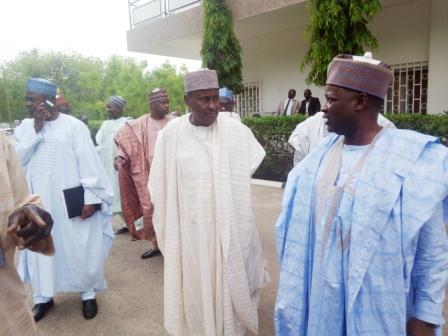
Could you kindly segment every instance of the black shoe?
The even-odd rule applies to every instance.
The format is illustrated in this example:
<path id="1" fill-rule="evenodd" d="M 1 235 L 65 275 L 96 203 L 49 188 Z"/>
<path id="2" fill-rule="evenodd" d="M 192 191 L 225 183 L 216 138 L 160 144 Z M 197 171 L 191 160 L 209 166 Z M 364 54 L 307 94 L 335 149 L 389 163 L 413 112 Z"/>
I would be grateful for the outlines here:
<path id="1" fill-rule="evenodd" d="M 159 249 L 156 250 L 150 249 L 149 250 L 142 254 L 141 257 L 142 259 L 146 259 L 154 257 L 161 254 L 161 253 Z"/>
<path id="2" fill-rule="evenodd" d="M 47 313 L 50 308 L 53 307 L 54 303 L 54 301 L 52 298 L 49 302 L 45 303 L 35 304 L 32 309 L 32 312 L 34 317 L 34 321 L 36 322 L 42 319 Z"/>
<path id="3" fill-rule="evenodd" d="M 115 231 L 115 234 L 123 234 L 129 232 L 129 229 L 127 227 L 123 227 Z"/>
<path id="4" fill-rule="evenodd" d="M 85 319 L 92 319 L 97 315 L 98 309 L 96 299 L 88 299 L 90 300 L 86 300 L 82 301 L 82 309 L 83 315 Z"/>

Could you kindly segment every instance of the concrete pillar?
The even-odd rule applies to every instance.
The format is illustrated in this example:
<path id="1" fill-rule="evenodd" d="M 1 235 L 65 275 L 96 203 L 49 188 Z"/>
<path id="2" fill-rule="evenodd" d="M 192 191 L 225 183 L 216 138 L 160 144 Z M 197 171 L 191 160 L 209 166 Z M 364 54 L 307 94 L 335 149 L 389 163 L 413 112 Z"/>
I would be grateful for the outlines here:
<path id="1" fill-rule="evenodd" d="M 432 11 L 430 25 L 429 66 L 428 89 L 428 113 L 435 114 L 443 113 L 443 111 L 448 111 L 448 0 L 432 0 Z"/>

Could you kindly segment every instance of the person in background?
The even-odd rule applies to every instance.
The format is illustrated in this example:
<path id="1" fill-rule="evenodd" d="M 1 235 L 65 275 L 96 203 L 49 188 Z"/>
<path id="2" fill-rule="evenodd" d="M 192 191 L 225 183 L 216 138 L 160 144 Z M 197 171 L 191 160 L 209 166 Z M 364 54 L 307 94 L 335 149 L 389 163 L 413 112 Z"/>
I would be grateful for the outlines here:
<path id="1" fill-rule="evenodd" d="M 276 335 L 406 335 L 433 336 L 444 322 L 443 312 L 446 286 L 448 278 L 448 241 L 445 225 L 448 221 L 448 148 L 440 144 L 437 138 L 412 131 L 381 127 L 376 121 L 389 85 L 393 78 L 393 72 L 389 66 L 367 53 L 363 56 L 337 55 L 329 65 L 325 89 L 326 104 L 322 108 L 328 131 L 333 133 L 290 172 L 285 189 L 282 210 L 276 225 L 277 248 L 280 261 L 280 277 L 275 313 Z"/>
<path id="2" fill-rule="evenodd" d="M 243 335 L 248 330 L 257 335 L 258 329 L 258 317 L 257 312 L 260 290 L 268 280 L 259 237 L 252 210 L 250 178 L 265 156 L 265 151 L 257 141 L 249 128 L 232 118 L 218 118 L 220 108 L 217 73 L 212 70 L 204 69 L 185 74 L 185 101 L 192 112 L 171 121 L 159 134 L 152 163 L 148 187 L 154 207 L 153 220 L 160 248 L 164 256 L 164 325 L 170 335 Z"/>
<path id="3" fill-rule="evenodd" d="M 234 95 L 232 91 L 225 87 L 219 89 L 220 110 L 219 117 L 228 117 L 233 118 L 239 121 L 241 121 L 240 115 L 237 113 L 233 112 L 234 106 Z"/>
<path id="4" fill-rule="evenodd" d="M 38 196 L 30 194 L 24 174 L 14 151 L 4 134 L 0 133 L 0 183 L 1 187 L 0 196 L 0 250 L 0 336 L 37 336 L 38 333 L 28 305 L 26 293 L 14 264 L 14 255 L 17 246 L 21 251 L 25 248 L 49 256 L 54 254 L 54 246 L 50 233 L 53 222 L 51 216 L 39 206 L 42 202 Z"/>
<path id="5" fill-rule="evenodd" d="M 294 89 L 290 89 L 289 88 L 288 95 L 285 101 L 280 103 L 277 110 L 276 115 L 279 116 L 291 116 L 298 113 L 299 103 L 295 98 L 296 94 L 296 90 Z"/>
<path id="6" fill-rule="evenodd" d="M 304 97 L 305 99 L 301 102 L 300 106 L 299 113 L 304 114 L 311 116 L 312 116 L 321 110 L 321 106 L 319 98 L 315 97 L 312 97 L 312 93 L 310 89 L 306 89 L 304 92 Z"/>
<path id="7" fill-rule="evenodd" d="M 91 139 L 89 130 L 85 124 L 72 116 L 60 113 L 54 106 L 56 91 L 56 85 L 44 79 L 32 78 L 27 81 L 26 105 L 34 118 L 24 120 L 16 130 L 14 136 L 16 143 L 15 148 L 26 175 L 32 193 L 40 194 L 44 204 L 54 219 L 53 236 L 56 252 L 53 257 L 43 256 L 27 249 L 21 253 L 18 269 L 24 282 L 31 282 L 34 298 L 33 314 L 36 321 L 42 319 L 54 304 L 54 296 L 61 292 L 76 292 L 80 294 L 82 302 L 82 312 L 85 319 L 93 319 L 98 311 L 96 293 L 107 288 L 104 273 L 104 264 L 114 237 L 111 222 L 113 194 L 106 172 Z M 63 192 L 76 187 L 84 194 L 80 216 L 69 218 L 68 209 L 78 202 L 78 198 L 64 200 Z"/>
<path id="8" fill-rule="evenodd" d="M 145 259 L 160 255 L 152 219 L 154 210 L 147 187 L 149 175 L 154 154 L 154 147 L 159 131 L 163 129 L 172 118 L 168 116 L 169 106 L 169 98 L 165 89 L 155 89 L 148 94 L 148 103 L 150 112 L 133 121 L 128 121 L 118 132 L 115 138 L 118 149 L 116 164 L 118 171 L 122 209 L 126 224 L 134 240 L 149 240 L 153 247 L 142 254 L 140 258 Z"/>
<path id="9" fill-rule="evenodd" d="M 56 109 L 61 113 L 66 114 L 70 114 L 70 110 L 68 102 L 65 96 L 61 94 L 58 94 L 56 97 Z"/>
<path id="10" fill-rule="evenodd" d="M 115 215 L 122 215 L 120 192 L 118 180 L 118 175 L 115 164 L 115 159 L 117 156 L 117 148 L 114 139 L 119 129 L 121 129 L 126 122 L 131 120 L 131 118 L 123 116 L 123 111 L 126 105 L 126 100 L 120 96 L 111 96 L 108 101 L 106 107 L 106 111 L 109 119 L 103 122 L 96 135 L 97 150 L 105 168 L 114 192 L 114 200 L 112 208 L 112 213 Z M 114 233 L 118 234 L 128 232 L 126 225 L 124 225 Z"/>

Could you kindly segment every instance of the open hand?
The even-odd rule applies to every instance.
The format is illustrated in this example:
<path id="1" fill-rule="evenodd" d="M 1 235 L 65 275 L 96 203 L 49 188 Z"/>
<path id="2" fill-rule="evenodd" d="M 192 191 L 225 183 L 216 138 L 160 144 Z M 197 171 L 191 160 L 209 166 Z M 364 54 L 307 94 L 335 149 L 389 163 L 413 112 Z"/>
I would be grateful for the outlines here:
<path id="1" fill-rule="evenodd" d="M 9 216 L 7 234 L 15 235 L 18 241 L 18 248 L 21 250 L 31 247 L 35 243 L 40 241 L 50 235 L 53 224 L 53 220 L 50 214 L 38 206 L 28 204 L 16 210 Z"/>

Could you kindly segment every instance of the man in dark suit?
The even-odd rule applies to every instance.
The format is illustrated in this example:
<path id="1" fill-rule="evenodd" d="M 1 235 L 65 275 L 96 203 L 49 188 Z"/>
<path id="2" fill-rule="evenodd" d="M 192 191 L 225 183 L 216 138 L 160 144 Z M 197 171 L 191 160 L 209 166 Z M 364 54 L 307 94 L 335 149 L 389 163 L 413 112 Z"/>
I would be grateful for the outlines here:
<path id="1" fill-rule="evenodd" d="M 315 97 L 312 97 L 312 94 L 310 89 L 306 89 L 304 92 L 304 98 L 305 98 L 301 103 L 300 110 L 299 108 L 299 113 L 306 114 L 310 116 L 311 116 L 320 111 L 321 107 L 320 103 L 319 98 Z"/>

